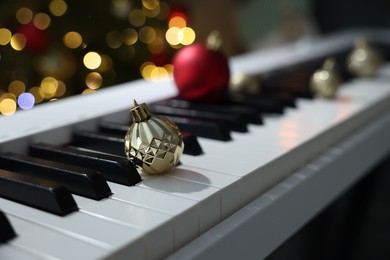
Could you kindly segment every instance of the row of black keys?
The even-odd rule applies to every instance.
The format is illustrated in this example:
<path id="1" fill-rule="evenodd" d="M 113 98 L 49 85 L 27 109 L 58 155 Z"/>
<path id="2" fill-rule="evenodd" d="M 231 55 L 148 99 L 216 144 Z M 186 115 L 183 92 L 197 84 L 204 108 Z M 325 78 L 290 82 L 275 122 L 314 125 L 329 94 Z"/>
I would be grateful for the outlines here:
<path id="1" fill-rule="evenodd" d="M 71 193 L 98 200 L 107 197 L 112 194 L 106 180 L 130 186 L 138 183 L 141 179 L 134 165 L 124 157 L 123 146 L 124 142 L 123 138 L 128 128 L 126 124 L 122 125 L 106 122 L 101 122 L 98 132 L 82 131 L 75 131 L 71 144 L 66 146 L 59 146 L 47 144 L 33 144 L 30 148 L 29 155 L 24 155 L 8 153 L 0 155 L 0 196 L 27 205 L 62 216 L 77 210 L 77 206 Z M 247 132 L 247 124 L 262 124 L 262 113 L 275 113 L 282 114 L 285 107 L 295 107 L 295 101 L 296 97 L 307 98 L 314 98 L 308 87 L 309 76 L 320 62 L 316 61 L 295 68 L 289 76 L 289 81 L 285 82 L 277 73 L 273 84 L 266 84 L 261 95 L 257 96 L 230 96 L 217 105 L 196 103 L 175 99 L 167 100 L 150 105 L 152 112 L 166 116 L 176 123 L 183 133 L 186 154 L 195 155 L 202 155 L 202 149 L 197 141 L 196 136 L 225 141 L 231 140 L 230 131 Z M 4 242 L 16 235 L 4 214 L 0 212 L 0 242 Z M 86 148 L 84 150 L 76 147 Z"/>

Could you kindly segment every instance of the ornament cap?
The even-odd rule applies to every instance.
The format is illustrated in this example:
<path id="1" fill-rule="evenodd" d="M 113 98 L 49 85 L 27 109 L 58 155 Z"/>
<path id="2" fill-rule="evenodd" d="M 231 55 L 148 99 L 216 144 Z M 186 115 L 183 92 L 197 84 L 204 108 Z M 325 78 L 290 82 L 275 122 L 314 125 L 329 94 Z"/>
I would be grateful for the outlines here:
<path id="1" fill-rule="evenodd" d="M 132 116 L 134 124 L 135 123 L 137 123 L 145 121 L 150 119 L 151 118 L 151 114 L 149 110 L 149 109 L 145 103 L 138 104 L 136 100 L 134 98 L 133 100 L 133 108 L 130 109 L 130 112 Z"/>

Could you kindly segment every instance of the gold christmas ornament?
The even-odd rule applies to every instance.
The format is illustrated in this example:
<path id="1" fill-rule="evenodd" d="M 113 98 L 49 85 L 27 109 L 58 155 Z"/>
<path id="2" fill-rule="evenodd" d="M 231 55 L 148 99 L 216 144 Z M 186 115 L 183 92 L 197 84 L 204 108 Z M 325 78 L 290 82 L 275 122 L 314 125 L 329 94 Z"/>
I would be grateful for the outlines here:
<path id="1" fill-rule="evenodd" d="M 327 98 L 334 98 L 340 85 L 342 81 L 339 73 L 335 70 L 336 64 L 334 58 L 329 58 L 325 60 L 322 68 L 314 72 L 311 78 L 310 85 L 311 89 L 318 97 Z"/>
<path id="2" fill-rule="evenodd" d="M 256 95 L 260 94 L 261 90 L 261 86 L 260 79 L 257 77 L 248 73 L 238 72 L 239 73 L 235 73 L 230 77 L 229 84 L 229 92 L 236 94 L 241 94 Z"/>
<path id="3" fill-rule="evenodd" d="M 383 60 L 381 55 L 376 49 L 369 45 L 365 38 L 360 39 L 356 40 L 354 49 L 348 57 L 347 62 L 348 70 L 353 74 L 359 77 L 372 77 L 376 75 L 378 70 L 382 64 Z"/>
<path id="4" fill-rule="evenodd" d="M 125 153 L 127 158 L 132 161 L 138 166 L 142 168 L 144 172 L 151 174 L 161 174 L 167 172 L 178 163 L 183 152 L 184 148 L 183 138 L 179 129 L 173 122 L 162 116 L 154 115 L 151 114 L 146 104 L 144 103 L 138 104 L 134 99 L 134 107 L 130 111 L 133 119 L 133 123 L 129 128 L 125 138 Z"/>

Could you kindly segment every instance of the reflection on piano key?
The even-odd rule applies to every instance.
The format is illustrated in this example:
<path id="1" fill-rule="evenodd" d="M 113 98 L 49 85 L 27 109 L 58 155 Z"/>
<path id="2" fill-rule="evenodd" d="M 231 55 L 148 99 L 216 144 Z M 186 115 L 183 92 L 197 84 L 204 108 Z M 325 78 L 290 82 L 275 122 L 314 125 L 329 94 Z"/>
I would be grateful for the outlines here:
<path id="1" fill-rule="evenodd" d="M 0 197 L 6 198 L 30 206 L 55 214 L 62 216 L 68 214 L 77 210 L 77 206 L 72 196 L 67 189 L 53 182 L 37 178 L 3 170 L 0 169 Z"/>
<path id="2" fill-rule="evenodd" d="M 9 170 L 25 175 L 52 181 L 63 185 L 73 193 L 77 194 L 98 200 L 110 196 L 111 192 L 107 184 L 101 175 L 97 171 L 56 162 L 29 156 L 11 153 L 0 154 L 0 162 L 3 168 Z"/>

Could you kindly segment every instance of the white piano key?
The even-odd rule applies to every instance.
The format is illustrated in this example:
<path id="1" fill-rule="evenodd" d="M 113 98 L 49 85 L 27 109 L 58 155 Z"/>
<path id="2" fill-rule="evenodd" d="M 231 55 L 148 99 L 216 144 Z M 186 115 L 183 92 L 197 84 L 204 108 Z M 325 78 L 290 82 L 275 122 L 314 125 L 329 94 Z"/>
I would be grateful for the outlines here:
<path id="1" fill-rule="evenodd" d="M 114 223 L 79 212 L 75 212 L 71 214 L 62 217 L 52 214 L 17 203 L 4 199 L 0 198 L 0 208 L 4 208 L 6 213 L 23 219 L 27 215 L 29 221 L 36 224 L 77 238 L 77 239 L 112 251 L 116 247 L 123 247 L 127 246 L 125 251 L 123 252 L 130 256 L 138 257 L 143 255 L 146 252 L 143 244 L 141 231 Z"/>
<path id="2" fill-rule="evenodd" d="M 7 216 L 18 235 L 15 239 L 9 241 L 9 244 L 27 250 L 40 253 L 44 255 L 48 255 L 58 259 L 96 259 L 110 252 L 105 248 L 99 247 L 63 233 L 56 230 L 50 229 L 12 215 L 7 215 Z"/>
<path id="3" fill-rule="evenodd" d="M 11 259 L 9 260 L 16 259 L 30 260 L 49 259 L 55 259 L 54 257 L 52 258 L 50 256 L 30 251 L 24 249 L 11 244 L 2 244 L 4 245 L 0 245 L 0 259 L 5 259 L 3 260 Z"/>
<path id="4" fill-rule="evenodd" d="M 116 223 L 140 230 L 143 234 L 146 245 L 147 258 L 155 259 L 168 254 L 173 251 L 173 224 L 169 215 L 142 207 L 109 198 L 101 201 L 96 201 L 74 195 L 76 202 L 79 206 L 81 212 Z"/>
<path id="5" fill-rule="evenodd" d="M 221 220 L 221 198 L 220 189 L 218 188 L 198 183 L 186 181 L 168 176 L 163 175 L 151 176 L 144 175 L 141 183 L 137 184 L 137 186 L 183 197 L 195 200 L 197 201 L 199 209 L 199 217 L 200 233 L 202 233 L 217 223 Z"/>
<path id="6" fill-rule="evenodd" d="M 240 181 L 240 178 L 235 176 L 220 173 L 192 167 L 189 167 L 185 165 L 181 165 L 166 174 L 173 177 L 195 182 L 201 183 L 215 187 L 220 188 L 221 198 L 221 208 L 222 220 L 234 212 L 241 207 L 241 193 L 243 188 Z"/>
<path id="7" fill-rule="evenodd" d="M 199 209 L 196 204 L 197 201 L 190 199 L 181 197 L 136 186 L 134 187 L 128 187 L 110 182 L 109 184 L 111 189 L 114 193 L 111 198 L 116 199 L 144 207 L 164 213 L 172 217 L 172 219 L 174 230 L 174 248 L 178 248 L 198 236 L 199 232 L 199 222 L 198 217 L 199 213 Z"/>

